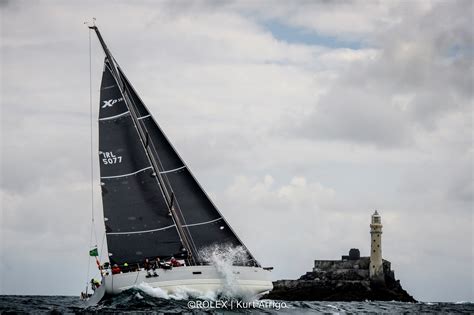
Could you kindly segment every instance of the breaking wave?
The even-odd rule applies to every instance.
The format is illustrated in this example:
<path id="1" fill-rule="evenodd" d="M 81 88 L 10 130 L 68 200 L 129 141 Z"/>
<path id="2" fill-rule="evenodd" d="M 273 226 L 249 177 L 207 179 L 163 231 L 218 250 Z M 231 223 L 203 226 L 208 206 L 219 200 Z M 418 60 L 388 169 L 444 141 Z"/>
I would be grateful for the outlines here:
<path id="1" fill-rule="evenodd" d="M 200 250 L 199 255 L 203 261 L 215 267 L 217 271 L 221 276 L 223 280 L 223 285 L 221 289 L 217 291 L 208 291 L 204 292 L 184 286 L 176 288 L 173 292 L 169 293 L 159 287 L 155 288 L 144 282 L 134 286 L 133 289 L 137 291 L 136 296 L 137 299 L 144 298 L 141 292 L 150 297 L 168 300 L 174 300 L 178 301 L 195 299 L 204 300 L 210 300 L 214 301 L 222 299 L 237 299 L 249 301 L 252 300 L 252 296 L 246 292 L 239 290 L 236 275 L 233 270 L 233 264 L 243 265 L 248 262 L 247 253 L 245 249 L 241 246 L 236 247 L 227 245 L 213 245 Z"/>
<path id="2" fill-rule="evenodd" d="M 171 293 L 168 293 L 164 290 L 160 288 L 154 288 L 146 283 L 142 283 L 134 287 L 151 297 L 164 299 L 169 300 L 169 299 L 178 300 L 187 300 L 191 299 L 210 300 L 218 300 L 218 295 L 214 291 L 203 292 L 183 286 L 176 289 Z"/>
<path id="3" fill-rule="evenodd" d="M 241 246 L 236 247 L 216 244 L 216 245 L 211 246 L 201 249 L 199 253 L 201 259 L 206 262 L 216 267 L 217 271 L 224 278 L 224 286 L 218 294 L 227 297 L 238 297 L 248 299 L 246 292 L 242 292 L 239 288 L 237 281 L 236 275 L 234 274 L 233 267 L 234 264 L 243 265 L 248 262 L 248 258 L 247 251 Z"/>

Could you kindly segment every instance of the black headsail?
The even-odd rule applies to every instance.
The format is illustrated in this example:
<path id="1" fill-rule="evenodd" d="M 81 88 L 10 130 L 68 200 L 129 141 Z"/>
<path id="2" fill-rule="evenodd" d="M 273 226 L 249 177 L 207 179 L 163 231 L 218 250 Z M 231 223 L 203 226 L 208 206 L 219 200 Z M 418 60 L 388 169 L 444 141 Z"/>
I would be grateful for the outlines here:
<path id="1" fill-rule="evenodd" d="M 146 107 L 129 81 L 119 66 L 118 71 L 132 100 L 140 115 L 140 121 L 149 133 L 150 145 L 153 154 L 159 163 L 160 173 L 168 190 L 172 191 L 174 200 L 173 205 L 175 209 L 182 217 L 183 226 L 188 234 L 189 233 L 192 244 L 197 252 L 201 249 L 217 243 L 235 246 L 241 246 L 247 251 L 248 261 L 254 265 L 259 265 L 255 259 L 238 237 L 202 188 L 189 169 L 179 155 Z"/>
<path id="2" fill-rule="evenodd" d="M 132 256 L 137 257 L 139 252 L 144 256 L 154 256 L 137 249 L 137 241 L 119 243 L 129 237 L 135 238 L 142 237 L 139 242 L 148 243 L 140 245 L 158 253 L 176 253 L 184 247 L 189 254 L 188 263 L 195 264 L 203 263 L 198 253 L 200 249 L 217 243 L 244 247 L 252 264 L 259 265 L 237 236 L 201 187 L 160 128 L 108 50 L 97 28 L 93 26 L 106 53 L 106 60 L 101 94 L 100 127 L 101 172 L 104 192 L 104 212 L 106 219 L 108 247 L 113 257 Z M 135 224 L 138 212 L 148 220 L 141 220 L 139 225 Z M 145 233 L 132 233 L 131 226 L 138 231 L 149 231 Z M 153 234 L 159 235 L 157 239 L 151 240 Z M 125 234 L 111 229 L 122 229 Z M 113 180 L 116 185 L 108 187 Z M 133 189 L 133 194 L 125 192 Z M 115 220 L 112 226 L 111 215 Z"/>

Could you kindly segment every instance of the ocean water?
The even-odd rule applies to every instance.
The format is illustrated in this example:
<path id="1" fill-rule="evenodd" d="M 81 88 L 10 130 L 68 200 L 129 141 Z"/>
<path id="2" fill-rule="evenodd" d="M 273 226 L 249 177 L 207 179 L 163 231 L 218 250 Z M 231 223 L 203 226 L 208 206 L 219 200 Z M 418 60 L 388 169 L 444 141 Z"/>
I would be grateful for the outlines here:
<path id="1" fill-rule="evenodd" d="M 465 302 L 453 303 L 422 303 L 380 302 L 323 302 L 317 301 L 305 302 L 275 301 L 268 300 L 256 301 L 254 305 L 250 302 L 238 304 L 238 300 L 225 300 L 177 299 L 152 296 L 139 289 L 131 289 L 119 295 L 103 301 L 99 305 L 91 307 L 85 307 L 79 297 L 69 296 L 22 296 L 6 295 L 0 296 L 0 314 L 17 313 L 47 313 L 51 314 L 70 313 L 124 313 L 157 314 L 169 313 L 208 314 L 232 314 L 237 313 L 280 314 L 341 313 L 454 313 L 474 314 L 474 303 Z M 199 301 L 201 307 L 195 307 Z M 224 308 L 222 304 L 227 304 Z"/>
<path id="2" fill-rule="evenodd" d="M 115 296 L 107 298 L 94 306 L 88 307 L 76 296 L 28 296 L 0 295 L 0 314 L 17 313 L 47 313 L 51 314 L 74 313 L 121 313 L 144 314 L 171 314 L 175 313 L 198 314 L 231 314 L 235 313 L 278 314 L 349 313 L 459 313 L 474 314 L 474 303 L 467 302 L 453 303 L 412 303 L 390 302 L 344 302 L 298 301 L 254 300 L 237 291 L 235 284 L 237 280 L 232 270 L 232 265 L 247 256 L 241 247 L 234 248 L 229 246 L 212 246 L 202 253 L 202 258 L 209 263 L 214 265 L 224 280 L 224 287 L 218 292 L 201 292 L 184 287 L 177 289 L 173 293 L 169 293 L 159 288 L 154 288 L 144 282 Z"/>

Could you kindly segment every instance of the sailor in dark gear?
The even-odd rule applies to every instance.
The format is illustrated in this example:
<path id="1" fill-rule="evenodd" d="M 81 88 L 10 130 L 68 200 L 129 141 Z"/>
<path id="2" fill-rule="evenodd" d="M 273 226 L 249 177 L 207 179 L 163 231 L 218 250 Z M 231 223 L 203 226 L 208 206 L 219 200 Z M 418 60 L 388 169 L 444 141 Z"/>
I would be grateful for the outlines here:
<path id="1" fill-rule="evenodd" d="M 156 272 L 156 269 L 159 268 L 158 263 L 158 261 L 156 260 L 151 263 L 151 268 L 153 272 L 153 277 L 157 277 L 158 276 Z"/>
<path id="2" fill-rule="evenodd" d="M 146 258 L 144 264 L 144 269 L 145 269 L 147 273 L 146 277 L 148 278 L 152 276 L 150 270 L 151 272 L 151 267 L 152 267 L 150 262 L 148 258 Z"/>
<path id="3" fill-rule="evenodd" d="M 158 256 L 156 259 L 156 268 L 162 268 L 162 264 L 163 264 Z"/>

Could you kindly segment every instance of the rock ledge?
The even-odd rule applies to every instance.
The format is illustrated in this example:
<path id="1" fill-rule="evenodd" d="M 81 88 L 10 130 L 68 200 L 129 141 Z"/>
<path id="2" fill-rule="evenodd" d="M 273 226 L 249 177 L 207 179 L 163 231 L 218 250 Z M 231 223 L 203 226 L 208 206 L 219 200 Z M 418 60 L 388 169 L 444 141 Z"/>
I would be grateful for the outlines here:
<path id="1" fill-rule="evenodd" d="M 415 302 L 417 301 L 403 289 L 399 280 L 395 279 L 394 272 L 390 269 L 391 263 L 383 259 L 384 281 L 371 281 L 369 277 L 369 267 L 370 257 L 356 257 L 359 259 L 350 259 L 344 255 L 341 261 L 327 260 L 315 260 L 315 266 L 312 272 L 308 272 L 297 280 L 278 280 L 273 283 L 274 287 L 272 291 L 262 297 L 268 299 L 298 301 L 312 300 L 329 301 L 362 301 L 369 300 L 390 301 Z"/>

